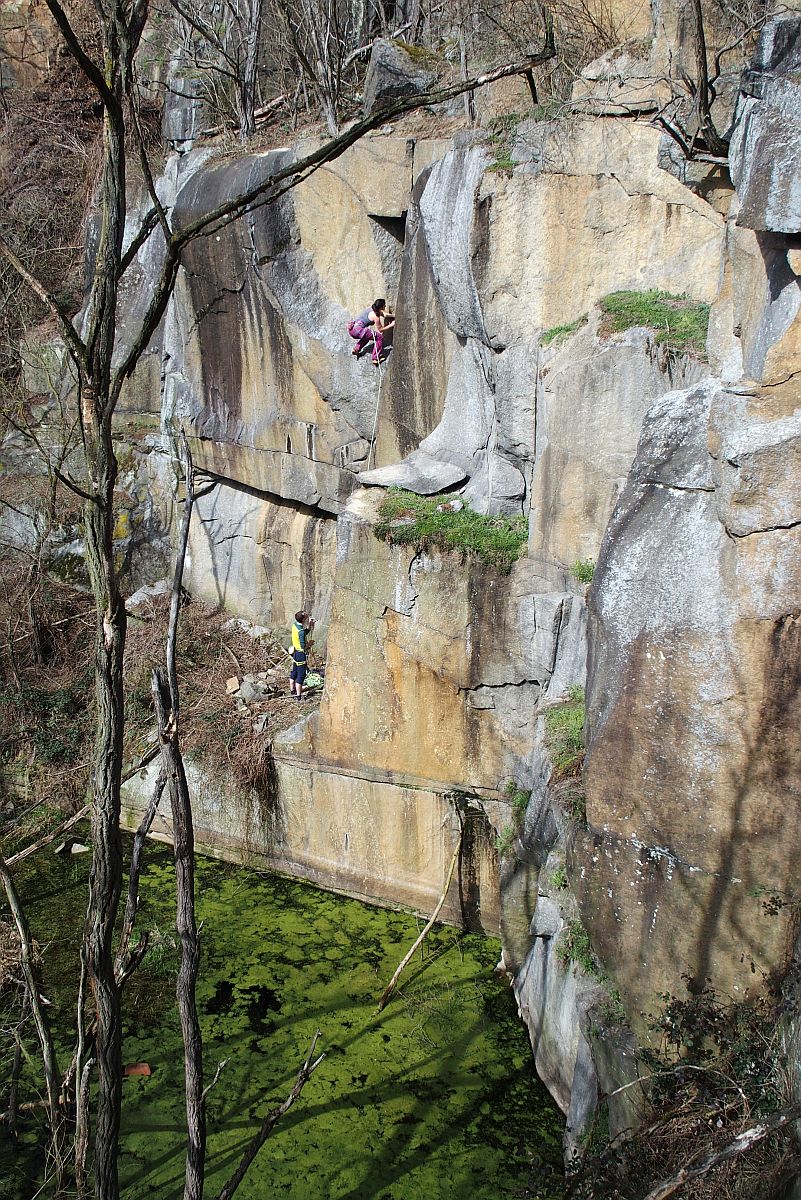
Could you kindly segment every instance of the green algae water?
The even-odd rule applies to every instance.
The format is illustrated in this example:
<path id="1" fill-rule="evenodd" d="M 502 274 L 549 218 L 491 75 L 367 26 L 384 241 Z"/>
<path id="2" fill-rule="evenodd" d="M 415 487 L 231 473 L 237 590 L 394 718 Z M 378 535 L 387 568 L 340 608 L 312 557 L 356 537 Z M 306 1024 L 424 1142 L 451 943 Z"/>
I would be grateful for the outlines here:
<path id="1" fill-rule="evenodd" d="M 533 1070 L 531 1051 L 510 990 L 493 972 L 499 943 L 442 926 L 432 931 L 382 1015 L 376 1013 L 377 999 L 420 928 L 414 917 L 364 905 L 285 878 L 197 859 L 197 900 L 203 950 L 197 997 L 203 1027 L 205 1078 L 211 1079 L 220 1060 L 229 1060 L 208 1101 L 207 1197 L 214 1197 L 232 1171 L 265 1113 L 286 1097 L 317 1029 L 326 1055 L 296 1104 L 264 1145 L 237 1195 L 245 1200 L 277 1196 L 297 1200 L 494 1200 L 504 1197 L 559 1198 L 562 1120 Z M 169 850 L 149 844 L 141 882 L 138 930 L 150 929 L 153 948 L 124 995 L 124 1062 L 149 1064 L 151 1076 L 125 1078 L 120 1179 L 125 1200 L 180 1197 L 183 1185 L 183 1057 L 174 993 L 178 954 L 172 934 L 174 874 Z M 51 998 L 63 1069 L 72 1045 L 78 938 L 85 904 L 88 857 L 63 860 L 46 851 L 17 877 L 35 936 L 44 949 L 44 985 Z M 18 1147 L 11 1149 L 7 1132 L 0 1132 L 0 1198 L 29 1200 L 37 1190 L 37 1131 L 27 1118 Z"/>

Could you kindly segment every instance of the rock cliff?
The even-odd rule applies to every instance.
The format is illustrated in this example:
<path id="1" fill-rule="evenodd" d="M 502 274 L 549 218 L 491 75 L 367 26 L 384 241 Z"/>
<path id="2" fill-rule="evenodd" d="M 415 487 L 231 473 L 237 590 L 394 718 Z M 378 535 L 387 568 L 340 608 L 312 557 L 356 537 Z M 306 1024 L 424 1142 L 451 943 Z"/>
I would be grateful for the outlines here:
<path id="1" fill-rule="evenodd" d="M 761 892 L 793 897 L 801 775 L 801 546 L 801 231 L 798 142 L 785 135 L 796 119 L 798 20 L 787 18 L 768 27 L 736 101 L 730 178 L 719 161 L 677 171 L 657 129 L 632 117 L 632 103 L 588 103 L 603 71 L 587 72 L 580 115 L 516 122 L 502 161 L 479 131 L 437 140 L 390 128 L 370 137 L 281 199 L 191 249 L 163 325 L 124 400 L 129 420 L 160 414 L 163 454 L 179 427 L 187 431 L 196 465 L 209 479 L 191 534 L 188 586 L 194 593 L 262 625 L 283 626 L 301 603 L 328 627 L 326 688 L 319 713 L 275 743 L 277 790 L 261 835 L 266 860 L 365 896 L 430 908 L 459 835 L 469 848 L 445 913 L 501 932 L 540 1071 L 568 1114 L 569 1147 L 592 1116 L 599 1092 L 635 1068 L 628 1034 L 598 1034 L 606 973 L 635 1028 L 661 992 L 677 992 L 685 975 L 742 996 L 786 971 L 794 950 L 794 905 L 766 917 Z M 425 494 L 456 490 L 479 513 L 526 516 L 529 545 L 507 577 L 473 559 L 423 548 L 388 547 L 374 535 L 380 497 L 390 484 Z M 182 221 L 288 160 L 295 147 L 228 159 L 182 142 L 158 185 Z M 646 321 L 615 331 L 605 297 L 615 293 L 666 293 L 670 304 L 710 314 L 706 352 L 686 352 Z M 548 746 L 548 714 L 586 684 L 586 758 L 582 785 L 558 779 Z M 351 356 L 345 321 L 378 294 L 396 300 L 398 323 L 392 355 L 382 372 Z M 256 836 L 226 785 L 200 780 L 199 828 L 206 839 L 226 848 Z M 580 926 L 588 933 L 597 971 L 564 953 L 565 932 Z M 144 255 L 127 303 L 142 304 L 158 247 Z M 524 818 L 515 817 L 506 785 L 532 792 Z M 589 593 L 572 568 L 596 562 Z M 499 863 L 492 836 L 508 829 Z"/>

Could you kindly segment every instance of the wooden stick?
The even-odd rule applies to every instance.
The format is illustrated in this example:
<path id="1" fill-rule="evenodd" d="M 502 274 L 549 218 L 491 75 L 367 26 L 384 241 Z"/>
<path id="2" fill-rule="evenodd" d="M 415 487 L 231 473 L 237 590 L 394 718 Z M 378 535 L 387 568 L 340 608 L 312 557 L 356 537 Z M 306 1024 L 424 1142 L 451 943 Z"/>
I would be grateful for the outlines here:
<path id="1" fill-rule="evenodd" d="M 9 868 L 55 840 L 80 821 L 84 819 L 89 815 L 90 805 L 85 805 L 72 817 L 54 831 L 7 859 L 5 865 Z"/>
<path id="2" fill-rule="evenodd" d="M 381 997 L 378 1006 L 378 1013 L 383 1010 L 396 986 L 400 976 L 418 948 L 433 926 L 444 904 L 461 850 L 463 833 L 461 832 L 451 860 L 443 891 L 433 912 L 426 925 L 412 946 L 399 965 Z"/>

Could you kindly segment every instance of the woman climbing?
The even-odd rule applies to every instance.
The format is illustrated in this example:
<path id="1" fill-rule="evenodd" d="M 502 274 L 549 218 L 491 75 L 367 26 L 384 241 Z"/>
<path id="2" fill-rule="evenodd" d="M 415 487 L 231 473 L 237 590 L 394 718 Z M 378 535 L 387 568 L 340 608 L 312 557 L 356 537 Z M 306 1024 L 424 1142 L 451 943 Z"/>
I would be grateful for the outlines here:
<path id="1" fill-rule="evenodd" d="M 351 352 L 356 357 L 372 346 L 372 362 L 375 366 L 379 364 L 384 346 L 384 335 L 395 325 L 395 316 L 387 310 L 385 298 L 379 298 L 373 301 L 372 306 L 348 323 L 348 333 L 357 341 L 357 345 Z"/>

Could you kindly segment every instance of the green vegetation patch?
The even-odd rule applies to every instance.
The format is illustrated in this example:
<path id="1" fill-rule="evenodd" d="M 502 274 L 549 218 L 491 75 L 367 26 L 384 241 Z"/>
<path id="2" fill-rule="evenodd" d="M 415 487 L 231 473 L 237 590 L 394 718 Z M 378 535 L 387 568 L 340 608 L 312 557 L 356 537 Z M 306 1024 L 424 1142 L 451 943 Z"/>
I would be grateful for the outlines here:
<path id="1" fill-rule="evenodd" d="M 566 868 L 564 864 L 559 864 L 552 872 L 550 878 L 550 886 L 555 890 L 566 890 L 568 886 L 568 880 Z"/>
<path id="2" fill-rule="evenodd" d="M 496 848 L 501 858 L 510 851 L 514 843 L 515 839 L 522 829 L 526 811 L 531 795 L 531 791 L 520 788 L 518 784 L 512 780 L 507 785 L 504 790 L 504 794 L 511 804 L 512 812 L 512 821 L 503 828 L 496 838 Z"/>
<path id="3" fill-rule="evenodd" d="M 402 51 L 419 66 L 431 69 L 442 67 L 446 61 L 438 54 L 431 48 L 408 42 L 400 38 L 392 38 L 392 44 Z"/>
<path id="4" fill-rule="evenodd" d="M 460 552 L 464 558 L 471 553 L 503 574 L 509 572 L 527 543 L 527 523 L 524 515 L 491 517 L 479 514 L 464 506 L 455 511 L 450 505 L 463 503 L 453 495 L 422 497 L 399 488 L 391 488 L 382 501 L 375 533 L 378 538 L 392 545 L 409 545 L 420 551 L 442 550 Z"/>
<path id="5" fill-rule="evenodd" d="M 548 709 L 545 713 L 545 740 L 557 777 L 564 778 L 579 775 L 584 757 L 585 696 L 583 687 L 577 685 L 570 689 L 565 703 Z"/>
<path id="6" fill-rule="evenodd" d="M 579 920 L 568 921 L 559 935 L 556 948 L 556 956 L 561 965 L 566 969 L 573 964 L 579 966 L 587 975 L 598 975 L 598 963 L 593 953 L 589 935 Z"/>
<path id="7" fill-rule="evenodd" d="M 487 140 L 494 153 L 494 160 L 488 165 L 487 170 L 502 174 L 511 174 L 518 163 L 512 156 L 511 149 L 522 115 L 516 112 L 497 115 L 490 123 Z"/>
<path id="8" fill-rule="evenodd" d="M 701 358 L 705 358 L 710 305 L 654 289 L 642 292 L 622 291 L 609 294 L 600 300 L 599 305 L 605 315 L 601 327 L 601 335 L 622 332 L 633 327 L 646 327 L 655 330 L 657 343 L 677 352 L 691 354 Z"/>
<path id="9" fill-rule="evenodd" d="M 206 1196 L 215 1197 L 265 1114 L 287 1096 L 317 1028 L 325 1059 L 261 1151 L 236 1200 L 379 1200 L 495 1200 L 524 1193 L 536 1200 L 562 1197 L 561 1138 L 564 1122 L 535 1073 L 533 1056 L 509 986 L 494 973 L 499 942 L 442 925 L 433 929 L 400 980 L 400 987 L 382 1014 L 376 1012 L 377 999 L 420 929 L 416 918 L 333 895 L 299 882 L 198 858 L 196 891 L 201 933 L 201 974 L 197 992 L 207 1083 L 221 1060 L 229 1060 L 208 1100 L 209 1145 Z M 170 850 L 147 843 L 138 929 L 150 931 L 152 947 L 123 992 L 124 1063 L 148 1063 L 153 1075 L 125 1078 L 120 1164 L 121 1194 L 128 1200 L 181 1200 L 185 1122 L 181 1033 L 173 994 L 180 956 L 174 929 L 174 868 Z M 68 1063 L 74 1036 L 75 994 L 79 973 L 78 940 L 85 915 L 88 860 L 44 853 L 22 865 L 17 878 L 43 958 L 43 980 L 62 1063 Z M 43 1167 L 40 1107 L 22 1113 L 20 1144 L 0 1124 L 0 1199 L 31 1200 Z M 20 1099 L 36 1098 L 36 1080 L 26 1060 Z M 19 1019 L 0 994 L 0 1017 L 8 1030 Z M 35 1062 L 35 1032 L 28 1026 L 22 1035 Z"/>
<path id="10" fill-rule="evenodd" d="M 594 560 L 588 558 L 584 560 L 577 560 L 571 568 L 571 573 L 577 581 L 585 584 L 592 582 L 594 576 L 595 564 Z"/>
<path id="11" fill-rule="evenodd" d="M 33 747 L 38 762 L 46 765 L 61 764 L 71 765 L 78 761 L 88 735 L 87 722 L 92 710 L 91 675 L 87 667 L 65 686 L 52 688 L 24 684 L 18 689 L 8 685 L 0 687 L 0 749 L 4 750 L 15 742 L 15 734 Z"/>
<path id="12" fill-rule="evenodd" d="M 576 332 L 580 328 L 587 323 L 588 318 L 587 314 L 584 314 L 571 323 L 562 324 L 543 331 L 540 335 L 540 344 L 547 345 L 567 337 Z"/>

